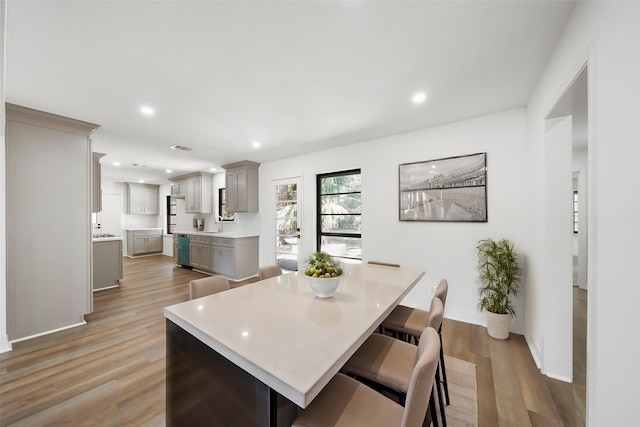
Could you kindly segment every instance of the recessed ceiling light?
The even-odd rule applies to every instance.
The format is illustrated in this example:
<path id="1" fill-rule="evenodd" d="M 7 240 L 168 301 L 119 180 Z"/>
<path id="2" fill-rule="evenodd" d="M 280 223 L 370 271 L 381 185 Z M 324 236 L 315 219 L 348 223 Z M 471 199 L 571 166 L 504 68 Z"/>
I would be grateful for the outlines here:
<path id="1" fill-rule="evenodd" d="M 151 116 L 155 113 L 154 109 L 148 106 L 142 106 L 140 110 L 142 113 L 143 114 L 147 116 Z"/>
<path id="2" fill-rule="evenodd" d="M 191 151 L 192 149 L 192 148 L 184 146 L 178 145 L 173 145 L 169 147 L 170 149 L 184 151 Z"/>
<path id="3" fill-rule="evenodd" d="M 170 169 L 166 169 L 166 173 L 172 173 L 172 170 Z"/>
<path id="4" fill-rule="evenodd" d="M 144 183 L 144 180 L 140 180 L 137 182 L 141 183 Z"/>
<path id="5" fill-rule="evenodd" d="M 217 169 L 215 167 L 211 167 L 210 169 L 211 171 L 215 171 Z"/>
<path id="6" fill-rule="evenodd" d="M 252 145 L 255 148 L 260 148 L 261 144 L 259 141 L 254 141 Z"/>
<path id="7" fill-rule="evenodd" d="M 426 96 L 424 93 L 420 92 L 421 93 L 416 93 L 412 98 L 413 103 L 417 104 L 421 104 L 422 103 L 426 100 Z"/>
<path id="8" fill-rule="evenodd" d="M 114 161 L 112 164 L 115 166 L 120 166 L 121 163 L 118 161 Z"/>

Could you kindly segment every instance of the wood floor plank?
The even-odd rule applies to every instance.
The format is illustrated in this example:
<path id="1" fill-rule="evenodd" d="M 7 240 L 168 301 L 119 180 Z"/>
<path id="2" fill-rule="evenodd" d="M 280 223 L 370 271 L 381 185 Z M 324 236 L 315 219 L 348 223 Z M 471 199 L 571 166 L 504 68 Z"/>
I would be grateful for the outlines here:
<path id="1" fill-rule="evenodd" d="M 162 427 L 165 423 L 165 323 L 163 307 L 188 300 L 188 282 L 206 275 L 177 267 L 170 257 L 157 256 L 124 260 L 124 277 L 119 287 L 94 293 L 94 312 L 84 317 L 88 324 L 14 344 L 13 351 L 0 355 L 0 426 L 39 426 L 62 425 L 85 426 L 133 426 Z M 484 327 L 445 319 L 443 330 L 444 353 L 476 364 L 479 427 L 542 425 L 584 425 L 584 416 L 580 416 L 579 388 L 546 378 L 537 371 L 521 336 L 513 335 L 508 341 L 499 341 L 489 338 Z M 258 280 L 252 278 L 232 285 L 236 287 Z"/>

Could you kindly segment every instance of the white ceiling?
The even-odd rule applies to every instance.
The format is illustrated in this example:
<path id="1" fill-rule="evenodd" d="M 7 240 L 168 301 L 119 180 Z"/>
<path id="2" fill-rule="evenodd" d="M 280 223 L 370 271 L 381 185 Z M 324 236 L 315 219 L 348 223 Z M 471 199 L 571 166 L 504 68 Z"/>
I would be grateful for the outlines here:
<path id="1" fill-rule="evenodd" d="M 8 1 L 7 17 L 6 60 L 6 101 L 102 125 L 93 137 L 93 150 L 108 154 L 102 160 L 105 179 L 164 183 L 165 178 L 245 159 L 263 162 L 524 106 L 573 8 L 574 1 L 194 1 Z M 422 106 L 412 105 L 411 96 L 421 90 L 429 97 Z M 150 105 L 157 111 L 151 118 L 141 115 L 140 106 Z M 194 151 L 178 152 L 167 148 L 175 144 L 191 147 Z M 254 140 L 263 143 L 258 151 L 251 146 Z M 123 162 L 119 168 L 110 166 L 113 161 Z"/>

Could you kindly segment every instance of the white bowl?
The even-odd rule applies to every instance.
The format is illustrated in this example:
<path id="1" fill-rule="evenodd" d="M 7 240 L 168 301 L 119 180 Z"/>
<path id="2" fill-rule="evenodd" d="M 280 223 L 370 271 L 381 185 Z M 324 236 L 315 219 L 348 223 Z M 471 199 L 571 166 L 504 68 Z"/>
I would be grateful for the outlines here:
<path id="1" fill-rule="evenodd" d="M 309 280 L 310 285 L 316 297 L 321 298 L 332 298 L 342 278 L 341 276 L 330 278 L 318 278 L 307 276 Z"/>

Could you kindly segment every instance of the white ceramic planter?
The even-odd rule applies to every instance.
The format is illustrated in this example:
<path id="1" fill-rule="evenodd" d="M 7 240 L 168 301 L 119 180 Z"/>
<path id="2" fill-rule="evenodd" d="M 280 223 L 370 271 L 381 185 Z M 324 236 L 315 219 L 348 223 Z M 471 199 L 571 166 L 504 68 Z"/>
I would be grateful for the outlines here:
<path id="1" fill-rule="evenodd" d="M 485 311 L 487 319 L 487 326 L 488 334 L 492 337 L 498 339 L 505 339 L 509 338 L 510 330 L 512 322 L 512 316 L 509 314 L 499 314 L 488 311 Z"/>
<path id="2" fill-rule="evenodd" d="M 333 278 L 316 278 L 307 276 L 311 287 L 316 297 L 321 298 L 332 298 L 342 278 L 341 276 Z"/>

